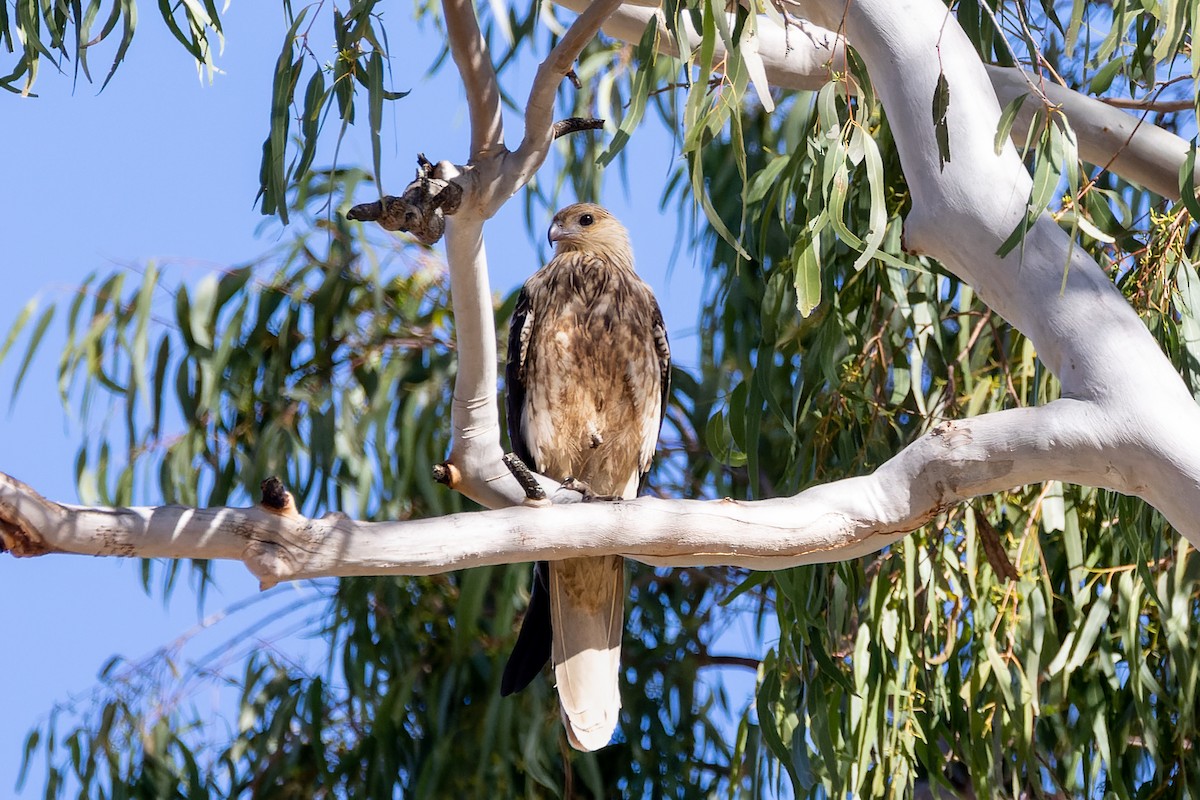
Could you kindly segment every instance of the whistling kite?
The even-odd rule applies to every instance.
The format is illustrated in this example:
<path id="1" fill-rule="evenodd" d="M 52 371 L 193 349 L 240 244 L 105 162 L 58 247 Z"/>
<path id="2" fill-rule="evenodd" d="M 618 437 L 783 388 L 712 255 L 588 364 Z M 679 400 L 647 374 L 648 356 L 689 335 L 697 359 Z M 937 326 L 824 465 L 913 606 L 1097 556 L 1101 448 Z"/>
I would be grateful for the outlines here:
<path id="1" fill-rule="evenodd" d="M 506 377 L 508 427 L 513 450 L 530 468 L 559 481 L 571 477 L 586 483 L 595 494 L 635 498 L 642 477 L 650 467 L 668 398 L 670 355 L 663 317 L 650 288 L 635 274 L 632 250 L 625 228 L 604 208 L 587 203 L 568 206 L 555 215 L 548 235 L 556 256 L 524 284 L 511 320 Z M 529 605 L 516 645 L 503 674 L 502 695 L 522 690 L 552 657 L 567 737 L 576 748 L 593 751 L 608 744 L 618 722 L 620 653 L 625 589 L 623 563 L 619 555 L 537 563 Z"/>

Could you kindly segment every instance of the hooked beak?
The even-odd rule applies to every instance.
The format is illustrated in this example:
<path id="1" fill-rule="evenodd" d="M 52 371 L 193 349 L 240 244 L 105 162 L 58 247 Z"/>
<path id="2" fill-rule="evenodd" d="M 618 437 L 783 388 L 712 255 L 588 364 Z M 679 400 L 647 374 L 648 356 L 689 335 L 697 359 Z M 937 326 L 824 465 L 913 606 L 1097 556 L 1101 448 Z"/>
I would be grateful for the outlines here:
<path id="1" fill-rule="evenodd" d="M 565 232 L 557 221 L 554 221 L 550 227 L 548 233 L 548 239 L 550 244 L 553 245 L 565 236 Z"/>

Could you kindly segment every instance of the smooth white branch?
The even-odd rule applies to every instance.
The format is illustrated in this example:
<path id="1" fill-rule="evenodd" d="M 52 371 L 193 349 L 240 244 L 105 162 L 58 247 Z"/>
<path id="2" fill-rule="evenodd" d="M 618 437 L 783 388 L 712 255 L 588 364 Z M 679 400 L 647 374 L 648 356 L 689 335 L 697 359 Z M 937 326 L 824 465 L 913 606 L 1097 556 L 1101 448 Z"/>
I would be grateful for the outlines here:
<path id="1" fill-rule="evenodd" d="M 987 74 L 1002 106 L 1021 96 L 1026 96 L 1012 128 L 1014 140 L 1021 144 L 1042 100 L 1030 91 L 1030 81 L 1037 81 L 1044 95 L 1066 115 L 1076 134 L 1081 158 L 1172 200 L 1179 199 L 1179 176 L 1190 146 L 1186 140 L 1145 120 L 1145 111 L 1135 116 L 1097 99 L 1032 76 L 1016 68 L 987 65 Z M 845 74 L 844 39 L 820 23 L 839 26 L 841 12 L 835 17 L 822 11 L 813 13 L 817 20 L 799 20 L 786 29 L 766 15 L 757 16 L 758 54 L 770 86 L 796 90 L 817 90 L 835 74 Z M 654 4 L 627 3 L 614 12 L 602 28 L 612 38 L 637 44 L 649 21 L 656 19 L 660 29 L 660 50 L 667 55 L 680 56 L 673 37 L 668 33 L 664 12 Z M 700 37 L 685 15 L 682 36 L 692 50 L 699 45 Z M 553 0 L 558 5 L 577 11 L 588 8 L 591 0 Z M 718 63 L 726 53 L 720 40 L 714 45 Z M 804 2 L 788 2 L 791 7 L 811 10 Z"/>
<path id="2" fill-rule="evenodd" d="M 554 101 L 558 87 L 573 65 L 580 52 L 595 36 L 609 16 L 621 5 L 621 0 L 596 0 L 588 5 L 563 36 L 547 58 L 541 63 L 534 79 L 526 105 L 524 139 L 506 165 L 520 185 L 524 185 L 544 161 L 554 138 Z"/>
<path id="3" fill-rule="evenodd" d="M 0 475 L 0 542 L 17 556 L 61 552 L 114 556 L 242 560 L 266 587 L 281 581 L 332 576 L 433 574 L 476 566 L 588 555 L 619 554 L 657 566 L 727 565 L 769 570 L 851 558 L 878 551 L 966 498 L 1057 477 L 1132 492 L 1138 488 L 1126 470 L 1109 463 L 1093 433 L 1095 420 L 1090 405 L 1065 399 L 1041 408 L 1011 410 L 940 424 L 869 475 L 813 487 L 793 497 L 750 502 L 643 499 L 507 508 L 414 521 L 365 523 L 335 513 L 314 520 L 297 514 L 289 500 L 282 508 L 87 508 L 50 502 L 17 480 Z"/>
<path id="4" fill-rule="evenodd" d="M 486 40 L 481 34 L 473 0 L 443 0 L 443 11 L 450 51 L 464 85 L 467 99 L 471 133 L 470 157 L 472 161 L 480 160 L 503 147 L 504 136 L 499 85 Z"/>
<path id="5" fill-rule="evenodd" d="M 982 299 L 1034 342 L 1040 360 L 1061 380 L 1064 396 L 1087 402 L 1095 429 L 1096 458 L 1122 477 L 1123 491 L 1145 497 L 1194 543 L 1200 543 L 1200 409 L 1146 327 L 1098 265 L 1046 213 L 1040 216 L 1020 246 L 1002 258 L 995 252 L 1024 215 L 1032 181 L 1011 142 L 997 155 L 993 143 L 1001 109 L 986 72 L 969 40 L 939 0 L 857 0 L 847 6 L 842 0 L 807 0 L 801 4 L 818 25 L 842 25 L 848 40 L 863 58 L 889 119 L 913 201 L 904 229 L 907 249 L 931 255 L 974 288 Z M 948 80 L 951 98 L 947 119 L 951 160 L 943 166 L 929 113 L 939 75 Z M 1059 477 L 1092 485 L 1113 484 Z"/>

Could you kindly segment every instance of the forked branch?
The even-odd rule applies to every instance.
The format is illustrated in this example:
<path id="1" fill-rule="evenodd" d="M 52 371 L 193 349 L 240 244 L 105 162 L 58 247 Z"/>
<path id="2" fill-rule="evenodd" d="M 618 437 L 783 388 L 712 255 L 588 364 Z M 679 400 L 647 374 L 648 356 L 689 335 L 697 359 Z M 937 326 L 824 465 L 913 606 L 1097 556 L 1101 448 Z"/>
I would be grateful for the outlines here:
<path id="1" fill-rule="evenodd" d="M 1135 116 L 1106 102 L 1049 82 L 1042 87 L 1047 97 L 1064 112 L 1077 136 L 1081 158 L 1170 199 L 1179 199 L 1179 173 L 1190 149 L 1187 140 L 1147 121 L 1144 112 Z M 786 31 L 772 19 L 761 14 L 756 20 L 758 35 L 758 53 L 771 86 L 800 90 L 817 90 L 834 76 L 846 72 L 844 41 L 836 32 L 806 19 L 790 23 Z M 627 3 L 612 14 L 603 29 L 608 36 L 631 43 L 637 43 L 650 19 L 657 19 L 660 29 L 660 49 L 668 55 L 679 56 L 674 37 L 667 30 L 664 12 L 654 3 Z M 1017 68 L 986 65 L 987 74 L 1002 106 L 1025 95 L 1011 133 L 1020 145 L 1041 102 L 1028 94 L 1031 77 Z M 841 13 L 813 12 L 805 2 L 788 2 L 792 8 L 808 8 L 816 21 L 840 26 Z M 693 50 L 701 40 L 686 15 L 681 18 L 683 39 Z M 586 8 L 591 0 L 553 0 L 557 4 L 576 11 Z M 723 62 L 725 51 L 719 39 L 715 44 L 716 61 Z"/>
<path id="2" fill-rule="evenodd" d="M 487 43 L 480 30 L 473 0 L 443 0 L 443 11 L 451 53 L 465 87 L 469 113 L 471 132 L 470 161 L 478 161 L 504 148 L 504 137 L 500 90 Z"/>

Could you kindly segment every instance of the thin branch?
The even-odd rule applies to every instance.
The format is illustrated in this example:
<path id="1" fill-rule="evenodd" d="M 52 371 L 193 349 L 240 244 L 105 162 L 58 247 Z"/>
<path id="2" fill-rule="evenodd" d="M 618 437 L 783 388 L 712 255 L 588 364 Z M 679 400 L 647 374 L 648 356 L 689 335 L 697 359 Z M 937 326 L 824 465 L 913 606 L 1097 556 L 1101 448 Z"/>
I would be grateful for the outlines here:
<path id="1" fill-rule="evenodd" d="M 1191 110 L 1194 106 L 1194 100 L 1159 100 L 1148 98 L 1100 98 L 1101 102 L 1113 107 L 1126 109 L 1145 110 L 1162 113 L 1173 113 L 1181 111 Z"/>
<path id="2" fill-rule="evenodd" d="M 699 654 L 691 657 L 699 667 L 740 667 L 756 673 L 762 662 L 758 659 L 746 656 Z"/>
<path id="3" fill-rule="evenodd" d="M 610 14 L 621 6 L 621 0 L 593 0 L 571 25 L 547 58 L 540 65 L 533 81 L 526 107 L 524 137 L 518 149 L 513 153 L 512 170 L 519 186 L 523 185 L 544 160 L 554 136 L 553 111 L 554 101 L 559 85 L 572 69 L 576 59 L 584 47 L 595 37 Z"/>
<path id="4" fill-rule="evenodd" d="M 547 494 L 544 488 L 540 485 L 529 467 L 517 456 L 513 452 L 503 455 L 502 461 L 510 471 L 521 486 L 526 496 L 527 501 L 534 503 L 541 503 L 547 501 Z"/>
<path id="5" fill-rule="evenodd" d="M 443 0 L 443 10 L 451 54 L 463 80 L 467 99 L 471 124 L 471 140 L 470 153 L 472 162 L 504 148 L 504 138 L 500 91 L 494 67 L 486 41 L 481 33 L 473 0 Z"/>

